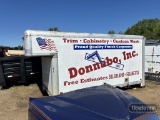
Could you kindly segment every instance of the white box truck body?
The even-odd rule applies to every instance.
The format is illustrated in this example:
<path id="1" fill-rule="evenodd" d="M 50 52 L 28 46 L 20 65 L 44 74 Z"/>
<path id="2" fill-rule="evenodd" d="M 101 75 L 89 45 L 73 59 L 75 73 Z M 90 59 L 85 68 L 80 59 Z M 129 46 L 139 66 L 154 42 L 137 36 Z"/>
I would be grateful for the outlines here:
<path id="1" fill-rule="evenodd" d="M 50 95 L 54 95 L 75 90 L 93 86 L 97 86 L 106 83 L 116 86 L 122 87 L 130 85 L 139 84 L 142 86 L 145 86 L 144 71 L 144 53 L 145 39 L 143 36 L 127 35 L 100 34 L 82 33 L 61 32 L 49 31 L 44 31 L 26 30 L 24 36 L 24 48 L 26 56 L 42 56 L 42 82 L 45 89 Z"/>
<path id="2" fill-rule="evenodd" d="M 147 40 L 145 46 L 145 72 L 147 75 L 151 75 L 160 73 L 160 42 L 157 40 L 152 41 L 154 40 Z"/>

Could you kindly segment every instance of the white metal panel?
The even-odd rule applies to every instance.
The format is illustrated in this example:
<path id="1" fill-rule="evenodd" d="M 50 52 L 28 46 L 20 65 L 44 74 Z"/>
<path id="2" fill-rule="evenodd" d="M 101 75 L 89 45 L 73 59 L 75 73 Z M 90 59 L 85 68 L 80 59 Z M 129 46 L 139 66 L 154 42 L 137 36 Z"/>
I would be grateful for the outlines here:
<path id="1" fill-rule="evenodd" d="M 52 95 L 53 91 L 52 90 L 53 85 L 52 80 L 52 70 L 51 63 L 52 57 L 42 57 L 42 81 L 44 89 L 46 89 L 49 95 Z"/>
<path id="2" fill-rule="evenodd" d="M 156 73 L 160 72 L 160 44 L 149 44 L 145 46 L 145 51 L 146 49 L 145 56 L 145 72 Z"/>
<path id="3" fill-rule="evenodd" d="M 145 55 L 160 55 L 160 44 L 153 44 L 149 45 L 146 45 L 145 48 Z"/>
<path id="4" fill-rule="evenodd" d="M 146 60 L 145 61 L 146 66 L 145 69 L 146 67 L 145 72 L 156 73 L 160 72 L 160 56 L 145 56 Z"/>
<path id="5" fill-rule="evenodd" d="M 153 67 L 154 69 L 154 65 L 153 61 L 155 61 L 155 56 L 148 55 L 146 56 L 145 57 L 145 72 L 153 72 L 154 71 Z"/>
<path id="6" fill-rule="evenodd" d="M 160 55 L 160 43 L 158 46 L 157 44 L 154 48 L 154 55 Z"/>
<path id="7" fill-rule="evenodd" d="M 88 38 L 110 38 L 114 39 L 112 38 L 119 39 L 142 39 L 145 37 L 138 35 L 128 35 L 112 34 L 108 34 L 92 33 L 84 33 L 68 32 L 63 32 L 51 31 L 47 31 L 31 30 L 26 30 L 24 34 L 26 40 L 26 37 L 31 36 L 39 36 L 54 37 L 73 37 Z"/>
<path id="8" fill-rule="evenodd" d="M 60 94 L 59 93 L 59 83 L 58 70 L 58 55 L 56 54 L 54 54 L 52 58 L 51 64 L 52 72 L 52 80 L 51 78 L 52 82 L 52 89 L 49 91 L 52 91 L 52 95 Z"/>
<path id="9" fill-rule="evenodd" d="M 73 43 L 63 43 L 62 38 L 57 38 L 58 41 L 62 41 L 61 46 L 62 49 L 59 50 L 59 79 L 60 91 L 64 92 L 77 89 L 99 85 L 101 85 L 106 82 L 112 85 L 121 85 L 125 83 L 125 79 L 128 79 L 130 83 L 142 80 L 143 73 L 142 68 L 143 68 L 142 63 L 143 65 L 142 58 L 142 41 L 143 40 L 139 39 L 139 43 L 128 43 L 124 45 L 134 45 L 133 46 L 133 48 L 128 50 L 129 49 L 103 49 L 97 50 L 93 49 L 85 50 L 78 49 L 80 50 L 75 50 L 73 49 L 74 45 Z M 87 73 L 86 67 L 90 65 L 92 66 L 92 69 L 94 69 L 93 66 L 94 62 L 91 60 L 85 60 L 86 53 L 87 54 L 91 54 L 95 52 L 96 50 L 102 59 L 108 57 L 113 60 L 114 58 L 118 58 L 118 61 L 121 61 L 120 67 L 124 68 L 122 69 L 116 68 L 116 64 L 112 64 L 109 68 L 108 66 L 97 70 L 93 70 L 93 71 Z M 123 52 L 130 53 L 128 52 L 132 53 L 134 51 L 136 52 L 137 56 L 131 58 L 124 61 L 124 57 Z M 75 77 L 71 78 L 70 77 L 69 69 L 71 69 L 72 68 L 74 69 L 72 73 L 74 74 L 76 71 L 77 75 Z M 109 41 L 108 45 L 117 45 L 117 43 L 113 43 L 113 39 L 109 39 Z M 76 38 L 79 42 L 77 43 L 81 44 L 85 44 L 86 43 L 81 43 L 81 38 Z M 99 78 L 103 77 L 103 80 L 91 81 L 89 80 L 97 79 L 101 79 Z M 118 45 L 123 45 L 125 44 L 123 43 L 118 43 Z M 78 71 L 82 71 L 85 70 L 84 74 Z M 96 62 L 97 58 L 96 57 L 92 59 L 94 59 Z M 96 45 L 98 44 L 93 43 L 92 44 L 92 45 Z M 85 82 L 83 81 L 87 81 L 87 78 L 89 82 Z M 117 79 L 116 76 L 120 76 Z M 68 38 L 71 39 L 76 39 L 74 38 Z M 131 75 L 132 73 L 136 75 Z M 97 38 L 95 39 L 99 39 L 101 38 Z M 99 45 L 101 44 L 103 43 L 99 43 Z M 130 41 L 130 39 L 127 40 Z M 90 38 L 85 38 L 88 39 Z M 66 54 L 63 53 L 65 52 Z M 131 74 L 129 75 L 126 74 Z"/>
<path id="10" fill-rule="evenodd" d="M 145 46 L 145 55 L 150 55 L 154 54 L 154 50 L 155 48 L 154 47 L 156 46 L 150 45 L 149 46 Z"/>
<path id="11" fill-rule="evenodd" d="M 58 42 L 61 41 L 61 43 L 58 43 L 57 48 L 59 49 L 58 54 L 59 84 L 59 92 L 66 92 L 77 89 L 94 86 L 101 85 L 106 82 L 112 85 L 121 85 L 125 84 L 125 79 L 128 79 L 130 83 L 141 80 L 143 72 L 142 71 L 142 40 L 139 40 L 139 43 L 135 43 L 135 46 L 133 43 L 133 48 L 128 50 L 129 49 L 102 49 L 98 50 L 92 49 L 85 50 L 81 49 L 75 50 L 74 51 L 75 45 L 74 43 L 64 43 L 63 39 L 58 37 L 50 38 Z M 118 67 L 114 63 L 110 66 L 109 66 L 102 68 L 99 66 L 100 68 L 96 70 L 90 71 L 87 74 L 85 68 L 90 65 L 94 70 L 93 66 L 98 59 L 94 56 L 90 59 L 86 60 L 85 58 L 88 54 L 90 55 L 96 51 L 97 51 L 101 58 L 101 59 L 105 59 L 107 56 L 108 58 L 114 60 L 112 59 L 116 58 L 121 61 L 120 68 L 115 68 Z M 124 57 L 123 52 L 130 53 L 128 52 L 132 53 L 134 50 L 136 55 L 137 53 L 137 56 L 124 60 Z M 77 74 L 74 78 L 70 78 L 71 71 L 70 73 L 68 69 L 74 68 L 74 72 L 77 72 Z M 113 44 L 106 44 L 109 45 L 116 45 L 118 44 L 111 41 L 113 41 L 112 39 L 108 40 Z M 82 71 L 80 70 L 85 70 L 84 74 L 80 75 L 81 73 L 78 74 L 78 71 Z M 97 43 L 99 44 L 91 43 L 93 44 L 87 44 L 93 47 L 92 45 L 96 45 L 97 46 L 101 44 Z M 75 38 L 79 41 L 81 41 L 81 38 Z M 81 43 L 77 45 L 79 45 L 83 44 L 84 45 L 88 45 L 84 43 Z M 96 61 L 93 62 L 92 58 Z M 68 39 L 72 39 L 74 38 L 70 38 Z M 129 45 L 131 45 L 130 42 Z M 95 38 L 98 39 L 100 38 Z M 89 82 L 86 81 L 88 80 Z"/>
<path id="12" fill-rule="evenodd" d="M 59 93 L 59 84 L 58 79 L 59 81 L 58 76 L 58 59 L 57 54 L 53 54 L 55 55 L 47 57 L 42 57 L 42 81 L 44 88 L 45 89 L 46 89 L 49 95 L 55 95 Z"/>
<path id="13" fill-rule="evenodd" d="M 133 35 L 128 35 L 110 34 L 106 34 L 88 33 L 79 33 L 65 32 L 47 31 L 43 31 L 27 30 L 24 35 L 24 44 L 25 56 L 44 56 L 53 55 L 53 53 L 56 53 L 60 50 L 56 47 L 60 46 L 58 42 L 59 41 L 56 41 L 57 45 L 55 45 L 55 43 L 53 39 L 51 40 L 50 38 L 54 37 L 67 38 L 100 38 L 104 39 L 106 38 L 114 40 L 115 39 L 131 39 L 129 40 L 136 39 L 143 39 L 143 36 Z M 43 38 L 41 37 L 42 35 L 43 37 Z M 46 39 L 47 38 L 49 39 Z M 50 42 L 47 42 L 48 41 Z M 40 48 L 42 49 L 39 49 Z"/>
<path id="14" fill-rule="evenodd" d="M 31 48 L 32 44 L 31 37 L 30 36 L 26 36 L 26 34 L 25 34 L 23 42 L 24 50 L 25 55 L 27 56 L 31 56 L 32 54 L 32 46 Z"/>
<path id="15" fill-rule="evenodd" d="M 82 34 L 72 33 L 47 32 L 46 32 L 29 31 L 32 37 L 32 55 L 38 55 L 42 56 L 47 55 L 58 53 L 58 62 L 46 62 L 47 66 L 43 65 L 42 67 L 52 66 L 53 69 L 58 63 L 58 77 L 55 76 L 58 80 L 59 89 L 59 93 L 62 92 L 66 92 L 87 87 L 101 85 L 104 83 L 108 83 L 115 86 L 123 86 L 129 84 L 144 83 L 143 59 L 144 47 L 144 41 L 143 36 L 116 35 L 100 34 L 92 34 L 86 33 Z M 53 41 L 56 49 L 51 50 L 49 49 L 42 49 L 37 40 L 40 36 L 41 40 L 49 40 Z M 54 80 L 54 76 L 52 74 L 52 86 L 47 86 L 53 90 Z M 105 67 L 100 64 L 102 60 L 106 65 Z M 109 66 L 108 63 L 112 63 Z M 50 73 L 53 74 L 51 71 L 50 69 Z M 52 61 L 51 59 L 48 61 Z"/>

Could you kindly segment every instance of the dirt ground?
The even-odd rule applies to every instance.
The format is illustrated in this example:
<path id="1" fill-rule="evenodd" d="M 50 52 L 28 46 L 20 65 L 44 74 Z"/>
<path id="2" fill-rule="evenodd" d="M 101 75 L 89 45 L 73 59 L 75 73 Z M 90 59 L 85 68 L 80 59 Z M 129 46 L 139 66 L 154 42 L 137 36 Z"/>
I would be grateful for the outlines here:
<path id="1" fill-rule="evenodd" d="M 31 97 L 41 97 L 43 96 L 37 84 L 32 84 L 28 86 L 21 85 L 19 86 L 14 86 L 7 89 L 0 90 L 0 120 L 27 120 L 28 118 L 28 111 L 27 113 L 28 105 L 28 98 Z M 144 88 L 137 88 L 129 89 L 125 90 L 125 91 L 141 100 L 142 101 L 148 103 L 153 103 L 159 105 L 160 105 L 160 81 L 158 82 L 148 81 L 147 79 L 146 83 L 146 87 Z M 156 112 L 159 114 L 160 117 L 160 110 Z"/>
<path id="2" fill-rule="evenodd" d="M 132 95 L 139 99 L 140 100 L 146 103 L 147 104 L 155 104 L 157 105 L 157 109 L 156 113 L 160 116 L 160 79 L 159 82 L 151 81 L 152 80 L 148 80 L 147 79 L 145 88 L 135 88 L 126 90 L 126 92 L 127 92 Z"/>
<path id="3" fill-rule="evenodd" d="M 37 85 L 38 84 L 32 84 L 28 86 L 21 85 L 19 86 L 14 86 L 7 89 L 0 90 L 0 120 L 27 120 L 28 118 L 28 111 L 27 113 L 28 105 L 28 101 L 29 97 L 41 97 L 43 96 Z"/>

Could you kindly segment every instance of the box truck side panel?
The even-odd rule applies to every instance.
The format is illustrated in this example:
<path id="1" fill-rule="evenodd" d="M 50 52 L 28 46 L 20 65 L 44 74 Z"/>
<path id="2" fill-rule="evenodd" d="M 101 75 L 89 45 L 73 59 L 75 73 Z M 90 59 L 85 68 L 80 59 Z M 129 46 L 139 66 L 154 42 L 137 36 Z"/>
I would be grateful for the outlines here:
<path id="1" fill-rule="evenodd" d="M 53 54 L 58 53 L 58 63 L 54 62 L 51 64 L 58 64 L 57 70 L 58 72 L 58 89 L 59 93 L 62 92 L 66 92 L 78 89 L 94 86 L 101 85 L 105 83 L 108 83 L 114 86 L 119 86 L 121 87 L 129 85 L 137 84 L 141 84 L 141 86 L 145 86 L 144 77 L 144 61 L 143 63 L 144 57 L 144 40 L 145 40 L 143 36 L 119 35 L 98 34 L 80 33 L 72 33 L 54 32 L 50 32 L 34 31 L 31 36 L 32 38 L 32 51 L 31 55 L 40 56 L 50 55 L 53 56 Z"/>
<path id="2" fill-rule="evenodd" d="M 72 40 L 76 40 L 79 42 L 77 43 L 63 43 L 62 38 L 57 38 L 58 41 L 62 41 L 61 45 L 62 45 L 58 52 L 59 56 L 58 58 L 59 60 L 59 80 L 60 92 L 64 92 L 77 89 L 99 85 L 101 85 L 105 83 L 108 83 L 115 86 L 119 86 L 121 87 L 134 84 L 140 84 L 143 80 L 143 76 L 144 72 L 142 71 L 143 67 L 142 57 L 143 55 L 142 48 L 142 40 L 140 39 L 136 39 L 133 41 L 138 41 L 138 43 L 132 43 L 131 44 L 130 39 L 118 39 L 116 40 L 108 38 L 103 40 L 109 41 L 104 44 L 105 43 L 85 43 L 83 38 L 65 38 L 67 39 Z M 102 38 L 84 38 L 89 41 L 92 39 L 98 40 L 102 40 Z M 122 41 L 120 40 L 127 42 L 125 43 L 119 43 L 115 41 Z M 62 53 L 67 53 L 65 54 Z"/>

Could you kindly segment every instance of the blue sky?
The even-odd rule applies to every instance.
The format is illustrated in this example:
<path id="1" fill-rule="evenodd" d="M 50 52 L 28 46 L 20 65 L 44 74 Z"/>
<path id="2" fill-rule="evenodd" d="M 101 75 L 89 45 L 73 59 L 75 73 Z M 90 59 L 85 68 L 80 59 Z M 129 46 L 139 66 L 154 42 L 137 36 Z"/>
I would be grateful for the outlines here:
<path id="1" fill-rule="evenodd" d="M 38 30 L 48 30 L 49 27 L 58 27 L 59 30 L 65 32 L 79 32 L 100 33 L 106 33 L 110 30 L 114 30 L 117 33 L 121 31 L 123 32 L 129 27 L 135 24 L 139 21 L 145 19 L 149 19 L 160 18 L 160 0 L 0 0 L 0 45 L 10 46 L 14 46 L 23 45 L 22 40 L 23 35 L 24 31 L 29 29 Z"/>

